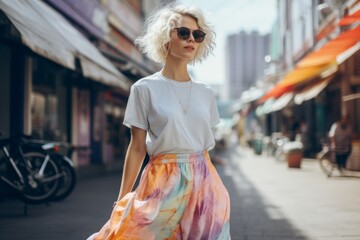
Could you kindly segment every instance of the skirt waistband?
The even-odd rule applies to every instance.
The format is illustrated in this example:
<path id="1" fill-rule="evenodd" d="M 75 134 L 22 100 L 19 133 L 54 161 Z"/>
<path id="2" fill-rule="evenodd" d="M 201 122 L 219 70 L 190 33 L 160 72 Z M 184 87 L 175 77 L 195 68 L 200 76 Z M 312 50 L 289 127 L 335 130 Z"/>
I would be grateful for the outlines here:
<path id="1" fill-rule="evenodd" d="M 200 151 L 202 152 L 188 153 L 168 154 L 161 154 L 153 156 L 150 157 L 150 164 L 157 164 L 176 163 L 189 163 L 207 160 L 211 160 L 210 159 L 208 151 Z"/>

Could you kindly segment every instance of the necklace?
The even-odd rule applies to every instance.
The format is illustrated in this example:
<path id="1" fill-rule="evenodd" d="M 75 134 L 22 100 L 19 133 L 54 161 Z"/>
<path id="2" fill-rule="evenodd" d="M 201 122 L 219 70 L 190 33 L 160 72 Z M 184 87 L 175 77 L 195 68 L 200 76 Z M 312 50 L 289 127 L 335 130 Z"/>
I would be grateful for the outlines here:
<path id="1" fill-rule="evenodd" d="M 181 101 L 179 96 L 178 95 L 178 94 L 173 84 L 170 79 L 166 78 L 159 73 L 158 75 L 163 79 L 168 81 L 172 87 L 172 89 L 173 89 L 179 103 L 179 104 L 181 107 L 184 114 L 187 114 L 187 111 L 189 106 L 190 98 L 192 90 L 192 80 L 190 80 L 190 90 L 188 96 L 186 107 L 184 105 Z"/>

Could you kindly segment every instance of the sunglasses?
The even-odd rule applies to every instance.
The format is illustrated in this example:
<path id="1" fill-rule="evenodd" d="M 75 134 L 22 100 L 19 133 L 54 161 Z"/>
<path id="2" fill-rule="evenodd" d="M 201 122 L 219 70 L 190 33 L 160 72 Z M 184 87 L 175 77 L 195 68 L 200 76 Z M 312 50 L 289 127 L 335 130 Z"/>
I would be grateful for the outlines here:
<path id="1" fill-rule="evenodd" d="M 206 33 L 205 34 L 202 30 L 196 29 L 198 30 L 192 30 L 186 27 L 178 27 L 180 28 L 175 28 L 177 31 L 177 36 L 182 40 L 187 40 L 190 38 L 190 34 L 192 34 L 193 37 L 195 42 L 200 43 L 204 40 Z"/>

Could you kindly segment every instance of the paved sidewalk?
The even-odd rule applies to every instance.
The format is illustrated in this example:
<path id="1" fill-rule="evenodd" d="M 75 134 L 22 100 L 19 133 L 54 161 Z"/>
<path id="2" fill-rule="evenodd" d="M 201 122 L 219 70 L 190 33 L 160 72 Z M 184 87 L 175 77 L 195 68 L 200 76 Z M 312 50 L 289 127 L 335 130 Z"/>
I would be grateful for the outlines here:
<path id="1" fill-rule="evenodd" d="M 352 173 L 353 177 L 333 177 L 328 179 L 322 172 L 317 161 L 313 159 L 304 160 L 301 169 L 289 169 L 285 162 L 276 162 L 273 158 L 255 155 L 250 149 L 237 147 L 231 154 L 223 157 L 228 163 L 219 170 L 223 176 L 224 182 L 229 189 L 232 200 L 232 239 L 262 239 L 266 240 L 275 239 L 343 240 L 360 240 L 360 173 Z"/>

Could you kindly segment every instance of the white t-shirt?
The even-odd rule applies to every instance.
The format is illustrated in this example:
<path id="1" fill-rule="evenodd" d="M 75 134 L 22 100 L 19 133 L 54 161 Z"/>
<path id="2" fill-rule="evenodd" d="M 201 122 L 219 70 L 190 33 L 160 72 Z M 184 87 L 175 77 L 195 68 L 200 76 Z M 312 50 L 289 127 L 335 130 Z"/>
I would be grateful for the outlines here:
<path id="1" fill-rule="evenodd" d="M 146 142 L 147 151 L 150 156 L 167 153 L 192 153 L 211 149 L 215 144 L 213 133 L 211 129 L 219 122 L 219 116 L 216 104 L 214 93 L 210 87 L 204 83 L 196 81 L 180 82 L 165 78 L 159 71 L 136 82 L 132 86 L 125 113 L 124 124 L 128 127 L 134 126 L 148 131 Z M 185 114 L 180 102 L 187 111 Z"/>
<path id="2" fill-rule="evenodd" d="M 351 149 L 352 132 L 350 124 L 349 124 L 344 128 L 342 128 L 340 122 L 335 122 L 331 127 L 330 131 L 329 132 L 329 137 L 334 137 L 335 139 L 335 151 L 338 153 L 346 153 L 350 151 Z"/>

